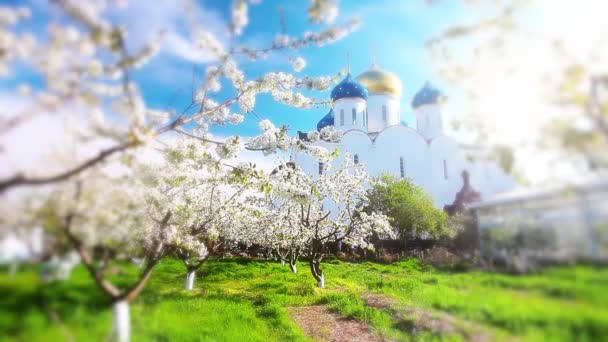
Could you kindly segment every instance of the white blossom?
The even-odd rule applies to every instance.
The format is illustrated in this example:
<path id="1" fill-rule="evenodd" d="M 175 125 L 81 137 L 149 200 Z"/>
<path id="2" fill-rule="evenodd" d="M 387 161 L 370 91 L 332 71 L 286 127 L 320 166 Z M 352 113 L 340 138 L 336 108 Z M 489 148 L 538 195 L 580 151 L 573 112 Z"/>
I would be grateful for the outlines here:
<path id="1" fill-rule="evenodd" d="M 321 23 L 330 23 L 334 21 L 338 15 L 338 0 L 313 0 L 308 10 L 309 17 L 311 21 Z"/>
<path id="2" fill-rule="evenodd" d="M 248 24 L 248 5 L 245 0 L 233 0 L 232 9 L 232 30 L 235 35 L 241 35 L 244 27 Z"/>
<path id="3" fill-rule="evenodd" d="M 298 72 L 302 71 L 305 67 L 306 65 L 306 61 L 301 57 L 298 57 L 290 59 L 290 62 L 294 70 L 294 71 Z"/>

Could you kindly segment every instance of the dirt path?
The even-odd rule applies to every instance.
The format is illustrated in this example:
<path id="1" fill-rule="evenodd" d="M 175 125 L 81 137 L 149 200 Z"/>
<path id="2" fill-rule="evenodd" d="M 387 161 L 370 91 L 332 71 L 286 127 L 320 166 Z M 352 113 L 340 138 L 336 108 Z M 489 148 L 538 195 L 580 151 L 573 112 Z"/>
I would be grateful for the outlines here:
<path id="1" fill-rule="evenodd" d="M 307 336 L 320 341 L 336 342 L 377 341 L 384 341 L 383 338 L 372 334 L 368 326 L 354 320 L 347 320 L 332 312 L 322 305 L 311 305 L 313 306 L 291 307 L 287 308 L 294 321 L 301 326 Z"/>

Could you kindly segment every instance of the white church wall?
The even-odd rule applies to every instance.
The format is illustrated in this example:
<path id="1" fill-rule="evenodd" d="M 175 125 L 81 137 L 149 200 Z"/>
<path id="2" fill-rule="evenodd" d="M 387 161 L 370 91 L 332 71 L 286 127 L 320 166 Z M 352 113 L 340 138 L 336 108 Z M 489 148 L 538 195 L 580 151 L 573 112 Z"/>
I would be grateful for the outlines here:
<path id="1" fill-rule="evenodd" d="M 334 118 L 334 126 L 343 131 L 354 129 L 359 129 L 367 131 L 367 125 L 365 112 L 367 104 L 365 100 L 360 98 L 344 98 L 338 100 L 333 104 Z M 355 118 L 353 121 L 353 109 L 355 113 Z"/>
<path id="2" fill-rule="evenodd" d="M 381 131 L 386 127 L 401 124 L 400 100 L 396 97 L 388 94 L 373 94 L 368 97 L 367 106 L 369 121 L 368 132 L 377 132 Z M 386 109 L 386 120 L 383 119 L 383 105 Z"/>
<path id="3" fill-rule="evenodd" d="M 444 205 L 453 203 L 456 194 L 462 187 L 463 182 L 462 177 L 462 172 L 466 166 L 464 159 L 457 143 L 452 139 L 446 136 L 441 135 L 431 141 L 429 152 L 429 156 L 432 165 L 430 171 L 432 172 L 433 184 L 431 193 L 435 201 L 436 206 L 442 208 Z"/>
<path id="4" fill-rule="evenodd" d="M 487 199 L 498 193 L 505 192 L 514 189 L 516 186 L 515 180 L 494 162 L 481 160 L 475 160 L 471 161 L 467 161 L 465 168 L 469 171 L 471 184 L 474 189 L 480 193 L 483 199 Z"/>
<path id="5" fill-rule="evenodd" d="M 374 164 L 370 171 L 372 175 L 379 175 L 384 172 L 388 172 L 398 177 L 401 177 L 401 167 L 400 158 L 403 158 L 404 172 L 404 177 L 409 178 L 416 184 L 420 186 L 429 192 L 432 180 L 429 176 L 430 163 L 428 157 L 428 147 L 425 141 L 417 132 L 410 128 L 405 126 L 400 125 L 389 127 L 382 131 L 376 139 L 372 147 L 372 153 L 374 160 Z"/>
<path id="6" fill-rule="evenodd" d="M 490 175 L 486 163 L 476 160 L 471 161 L 466 161 L 465 166 L 470 175 L 470 181 L 473 188 L 481 194 L 482 200 L 491 197 L 492 191 L 490 184 Z"/>
<path id="7" fill-rule="evenodd" d="M 352 130 L 347 132 L 344 135 L 339 145 L 341 158 L 335 161 L 338 163 L 342 163 L 342 158 L 348 153 L 353 160 L 357 156 L 359 163 L 364 164 L 368 172 L 375 161 L 374 162 L 374 157 L 371 152 L 371 139 L 365 132 L 358 130 Z"/>
<path id="8" fill-rule="evenodd" d="M 441 111 L 441 104 L 427 104 L 421 106 L 414 109 L 414 115 L 416 118 L 416 124 L 417 130 L 425 139 L 429 141 L 435 139 L 443 134 L 443 125 Z"/>
<path id="9" fill-rule="evenodd" d="M 293 161 L 297 163 L 301 167 L 303 171 L 310 175 L 315 176 L 319 175 L 319 162 L 312 157 L 306 153 L 299 152 L 294 155 Z M 323 147 L 329 150 L 329 151 L 333 151 L 337 144 L 323 141 L 319 141 L 314 143 L 314 145 Z"/>
<path id="10" fill-rule="evenodd" d="M 314 144 L 326 148 L 330 151 L 338 147 L 341 155 L 333 162 L 337 165 L 341 163 L 347 154 L 351 158 L 357 156 L 359 163 L 365 165 L 366 169 L 371 176 L 377 176 L 386 171 L 398 177 L 401 176 L 400 158 L 404 157 L 404 176 L 409 178 L 417 185 L 424 189 L 433 199 L 436 207 L 441 208 L 445 205 L 452 204 L 458 191 L 463 187 L 462 171 L 466 169 L 469 173 L 472 187 L 481 193 L 482 198 L 488 198 L 495 194 L 513 189 L 515 185 L 515 181 L 499 167 L 494 162 L 477 160 L 465 160 L 462 152 L 459 146 L 452 138 L 441 135 L 427 144 L 422 136 L 416 131 L 408 127 L 400 125 L 386 128 L 372 142 L 367 133 L 360 130 L 351 130 L 344 133 L 341 143 L 337 144 L 320 141 Z M 304 171 L 314 176 L 318 175 L 319 163 L 306 154 L 300 154 L 294 159 Z"/>

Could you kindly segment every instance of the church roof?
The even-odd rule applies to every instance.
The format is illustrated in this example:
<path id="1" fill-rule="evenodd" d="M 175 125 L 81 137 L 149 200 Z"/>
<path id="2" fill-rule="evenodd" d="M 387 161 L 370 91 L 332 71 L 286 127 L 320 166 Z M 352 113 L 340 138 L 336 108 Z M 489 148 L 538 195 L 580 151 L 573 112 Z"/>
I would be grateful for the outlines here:
<path id="1" fill-rule="evenodd" d="M 360 83 L 352 78 L 349 73 L 344 80 L 343 80 L 334 87 L 331 93 L 331 100 L 336 101 L 343 98 L 361 98 L 367 100 L 368 96 L 368 90 Z"/>
<path id="2" fill-rule="evenodd" d="M 319 131 L 323 128 L 329 126 L 333 126 L 334 124 L 334 113 L 332 109 L 330 109 L 330 110 L 317 124 L 317 131 Z"/>
<path id="3" fill-rule="evenodd" d="M 372 94 L 390 94 L 399 98 L 402 96 L 402 84 L 400 79 L 394 74 L 379 68 L 376 64 L 372 64 L 371 68 L 358 76 L 355 79 L 362 84 Z"/>
<path id="4" fill-rule="evenodd" d="M 434 87 L 427 81 L 424 85 L 416 94 L 411 102 L 412 108 L 417 108 L 423 105 L 437 103 L 445 95 L 441 91 Z"/>

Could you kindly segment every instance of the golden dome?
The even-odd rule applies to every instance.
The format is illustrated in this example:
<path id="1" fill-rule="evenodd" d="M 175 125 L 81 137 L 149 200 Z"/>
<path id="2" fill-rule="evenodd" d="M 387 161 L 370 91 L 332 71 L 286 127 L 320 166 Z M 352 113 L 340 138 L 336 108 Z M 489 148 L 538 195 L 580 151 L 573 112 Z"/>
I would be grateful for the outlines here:
<path id="1" fill-rule="evenodd" d="M 355 78 L 357 81 L 367 88 L 370 94 L 387 93 L 400 98 L 402 93 L 402 85 L 400 79 L 394 74 L 390 72 L 382 70 L 373 64 L 369 70 L 364 72 Z"/>

